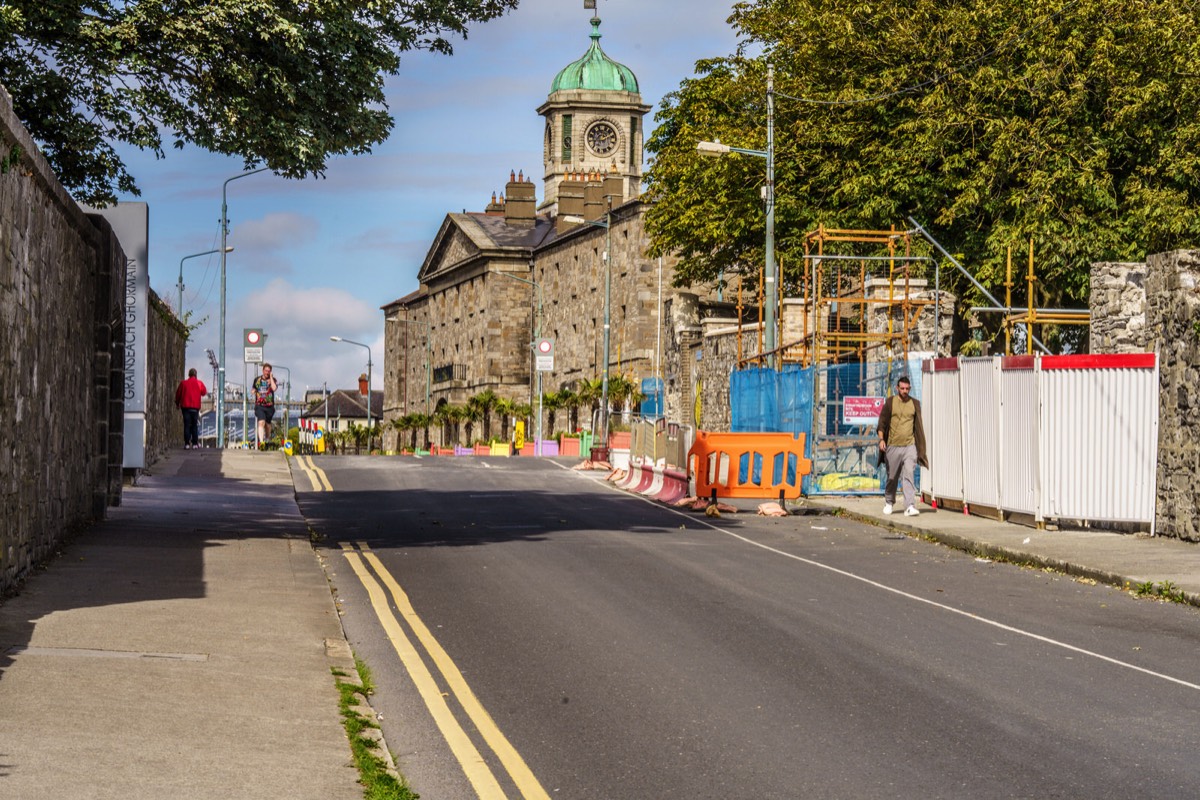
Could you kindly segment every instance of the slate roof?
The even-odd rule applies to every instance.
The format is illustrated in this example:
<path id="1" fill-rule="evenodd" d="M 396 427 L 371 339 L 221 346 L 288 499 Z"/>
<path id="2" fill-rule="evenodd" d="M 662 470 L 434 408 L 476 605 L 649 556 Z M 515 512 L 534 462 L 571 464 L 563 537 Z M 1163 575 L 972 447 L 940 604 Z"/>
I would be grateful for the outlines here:
<path id="1" fill-rule="evenodd" d="M 328 418 L 360 419 L 365 421 L 367 417 L 364 399 L 357 389 L 348 390 L 340 389 L 329 394 L 328 401 Z M 382 419 L 383 414 L 384 396 L 384 390 L 372 390 L 371 397 L 373 416 L 377 419 Z M 301 416 L 302 417 L 323 420 L 326 416 L 326 401 L 322 401 Z"/>

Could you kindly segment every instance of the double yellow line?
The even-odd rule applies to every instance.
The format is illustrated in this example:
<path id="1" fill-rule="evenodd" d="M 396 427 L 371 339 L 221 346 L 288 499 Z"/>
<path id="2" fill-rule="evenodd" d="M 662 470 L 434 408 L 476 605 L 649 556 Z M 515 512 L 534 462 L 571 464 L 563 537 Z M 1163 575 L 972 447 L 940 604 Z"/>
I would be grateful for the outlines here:
<path id="1" fill-rule="evenodd" d="M 313 463 L 311 456 L 300 455 L 295 458 L 297 462 L 311 483 L 313 491 L 332 491 L 333 489 L 324 471 Z"/>
<path id="2" fill-rule="evenodd" d="M 449 706 L 446 694 L 402 625 L 403 620 L 440 675 L 441 680 L 450 691 L 487 745 L 495 754 L 524 800 L 549 800 L 549 796 L 516 750 L 503 734 L 479 701 L 454 663 L 417 614 L 406 593 L 366 544 L 340 542 L 343 554 L 366 590 L 381 625 L 413 681 L 426 706 L 480 800 L 504 800 L 508 798 L 495 775 Z M 393 610 L 383 586 L 390 593 Z"/>

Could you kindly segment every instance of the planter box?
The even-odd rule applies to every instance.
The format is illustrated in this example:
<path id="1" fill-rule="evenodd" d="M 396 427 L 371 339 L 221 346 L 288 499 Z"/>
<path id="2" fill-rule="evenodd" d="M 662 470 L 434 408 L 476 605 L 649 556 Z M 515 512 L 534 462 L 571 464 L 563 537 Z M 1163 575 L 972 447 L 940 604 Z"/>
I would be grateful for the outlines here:
<path id="1" fill-rule="evenodd" d="M 541 446 L 541 456 L 548 457 L 557 456 L 560 454 L 558 442 L 553 440 L 543 440 Z M 535 448 L 535 453 L 537 452 Z"/>
<path id="2" fill-rule="evenodd" d="M 473 454 L 477 456 L 487 456 L 492 454 L 492 446 L 485 444 L 475 444 L 473 448 Z"/>
<path id="3" fill-rule="evenodd" d="M 495 443 L 491 445 L 490 451 L 490 455 L 507 457 L 511 455 L 511 445 L 508 443 Z"/>
<path id="4" fill-rule="evenodd" d="M 610 449 L 622 449 L 627 450 L 631 448 L 632 440 L 632 436 L 631 432 L 626 431 L 624 432 L 611 432 L 609 436 L 609 445 Z"/>
<path id="5" fill-rule="evenodd" d="M 560 443 L 560 454 L 564 456 L 581 456 L 581 444 L 580 439 L 571 437 L 564 437 Z"/>
<path id="6" fill-rule="evenodd" d="M 455 446 L 454 451 L 454 455 L 459 456 L 468 456 L 475 455 L 475 449 L 468 447 Z"/>

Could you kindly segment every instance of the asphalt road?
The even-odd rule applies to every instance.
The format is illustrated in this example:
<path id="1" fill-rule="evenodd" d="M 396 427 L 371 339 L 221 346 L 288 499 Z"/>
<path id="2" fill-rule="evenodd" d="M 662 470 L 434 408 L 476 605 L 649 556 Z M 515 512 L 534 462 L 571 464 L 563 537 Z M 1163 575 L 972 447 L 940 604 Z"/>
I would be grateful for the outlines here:
<path id="1" fill-rule="evenodd" d="M 351 644 L 374 671 L 384 732 L 401 768 L 425 800 L 457 800 L 488 795 L 448 739 L 435 707 L 443 702 L 506 798 L 1107 798 L 1200 796 L 1200 615 L 1193 608 L 1145 601 L 1062 576 L 995 563 L 835 517 L 773 519 L 741 514 L 714 519 L 664 508 L 611 489 L 597 473 L 575 473 L 547 459 L 343 457 L 319 459 L 333 491 L 316 491 L 297 479 L 301 509 L 324 541 Z M 384 587 L 386 573 L 404 590 L 383 602 L 415 643 L 423 626 L 437 646 L 414 646 L 422 664 L 406 662 L 366 587 Z M 431 675 L 441 701 L 420 691 L 422 668 Z M 454 668 L 470 690 L 465 701 L 454 683 Z M 483 718 L 471 714 L 472 697 L 487 711 Z M 503 757 L 496 735 L 518 755 Z"/>

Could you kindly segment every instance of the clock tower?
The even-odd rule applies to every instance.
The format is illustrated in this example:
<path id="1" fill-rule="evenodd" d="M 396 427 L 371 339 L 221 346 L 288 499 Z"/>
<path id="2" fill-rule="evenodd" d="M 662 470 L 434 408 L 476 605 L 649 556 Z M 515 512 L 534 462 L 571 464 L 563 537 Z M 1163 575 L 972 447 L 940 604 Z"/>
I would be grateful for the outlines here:
<path id="1" fill-rule="evenodd" d="M 643 156 L 643 118 L 651 106 L 642 103 L 636 77 L 629 68 L 609 58 L 600 47 L 600 19 L 595 15 L 592 20 L 591 45 L 584 55 L 560 71 L 554 80 L 547 101 L 536 110 L 546 120 L 544 138 L 544 201 L 541 208 L 557 211 L 558 185 L 570 175 L 596 173 L 619 176 L 623 185 L 623 198 L 640 196 Z"/>

